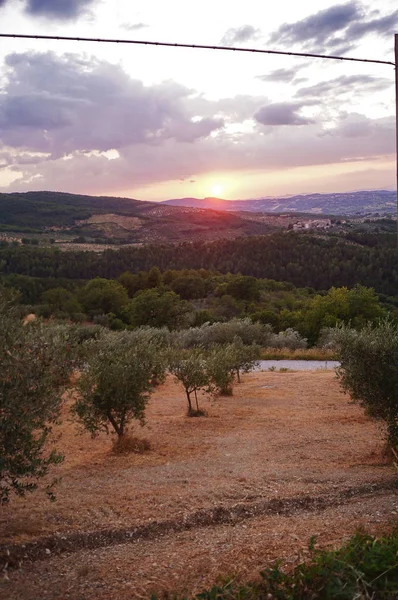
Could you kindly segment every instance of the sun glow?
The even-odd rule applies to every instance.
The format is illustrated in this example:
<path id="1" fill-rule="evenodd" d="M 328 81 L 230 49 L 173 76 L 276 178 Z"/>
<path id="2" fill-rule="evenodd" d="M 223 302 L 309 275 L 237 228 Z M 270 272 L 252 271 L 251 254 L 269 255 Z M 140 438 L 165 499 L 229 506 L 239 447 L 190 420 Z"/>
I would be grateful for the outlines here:
<path id="1" fill-rule="evenodd" d="M 224 190 L 224 186 L 220 184 L 213 184 L 210 189 L 211 193 L 211 195 L 215 197 L 219 197 L 223 192 Z"/>

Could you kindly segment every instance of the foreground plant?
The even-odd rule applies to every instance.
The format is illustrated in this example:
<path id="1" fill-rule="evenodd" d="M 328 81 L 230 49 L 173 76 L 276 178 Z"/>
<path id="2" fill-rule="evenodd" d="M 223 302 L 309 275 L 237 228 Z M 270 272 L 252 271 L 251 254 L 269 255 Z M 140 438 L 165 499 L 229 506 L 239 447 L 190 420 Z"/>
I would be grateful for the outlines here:
<path id="1" fill-rule="evenodd" d="M 299 565 L 290 573 L 284 572 L 278 563 L 262 571 L 260 582 L 243 585 L 237 585 L 231 580 L 195 596 L 196 600 L 352 600 L 395 600 L 398 596 L 398 536 L 396 532 L 382 538 L 377 538 L 364 533 L 359 533 L 352 537 L 347 544 L 335 551 L 312 551 L 311 561 Z M 178 596 L 169 596 L 177 600 Z"/>
<path id="2" fill-rule="evenodd" d="M 207 370 L 210 381 L 210 389 L 216 395 L 232 395 L 233 387 L 233 383 L 236 377 L 239 383 L 241 373 L 247 373 L 255 368 L 258 363 L 258 359 L 260 356 L 260 347 L 256 345 L 245 346 L 240 338 L 236 337 L 232 343 L 226 344 L 214 344 L 208 351 L 206 360 L 207 362 Z"/>
<path id="3" fill-rule="evenodd" d="M 162 350 L 156 342 L 148 340 L 147 336 L 142 337 L 125 332 L 120 333 L 108 333 L 99 340 L 90 343 L 86 367 L 77 384 L 79 395 L 72 409 L 72 413 L 83 426 L 94 437 L 102 431 L 108 433 L 113 430 L 120 439 L 124 436 L 131 421 L 136 419 L 142 426 L 145 421 L 145 410 L 152 391 L 164 379 L 165 363 Z"/>
<path id="4" fill-rule="evenodd" d="M 73 346 L 70 342 L 68 328 L 61 326 L 53 327 L 34 322 L 23 327 L 12 304 L 0 296 L 0 316 L 2 324 L 0 333 L 0 504 L 8 503 L 13 492 L 20 497 L 38 488 L 40 479 L 47 474 L 51 466 L 62 462 L 63 456 L 50 444 L 53 439 L 52 428 L 59 418 L 62 394 L 68 384 L 70 372 L 73 364 Z M 46 484 L 45 489 L 49 496 L 53 498 L 53 481 Z"/>
<path id="5" fill-rule="evenodd" d="M 351 395 L 352 399 L 360 403 L 369 415 L 379 420 L 384 421 L 387 427 L 388 442 L 394 447 L 398 447 L 398 325 L 385 319 L 376 326 L 369 324 L 359 332 L 344 326 L 336 330 L 335 337 L 338 348 L 339 359 L 341 363 L 338 374 L 343 389 Z"/>
<path id="6" fill-rule="evenodd" d="M 188 404 L 188 416 L 194 416 L 204 414 L 199 407 L 197 392 L 209 387 L 209 377 L 207 371 L 206 359 L 204 350 L 200 348 L 196 348 L 191 350 L 175 350 L 172 354 L 169 361 L 169 371 L 173 374 L 176 381 L 180 382 L 183 386 L 185 391 Z M 192 394 L 195 398 L 196 408 L 193 407 Z"/>

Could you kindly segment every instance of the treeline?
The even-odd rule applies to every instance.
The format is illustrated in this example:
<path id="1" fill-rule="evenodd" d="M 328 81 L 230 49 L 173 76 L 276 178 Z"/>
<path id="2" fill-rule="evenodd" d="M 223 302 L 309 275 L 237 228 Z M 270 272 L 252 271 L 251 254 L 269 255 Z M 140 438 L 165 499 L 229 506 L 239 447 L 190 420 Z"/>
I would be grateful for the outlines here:
<path id="1" fill-rule="evenodd" d="M 123 248 L 119 250 L 107 250 L 101 254 L 90 252 L 62 252 L 54 248 L 6 247 L 0 248 L 0 263 L 2 275 L 17 274 L 43 278 L 64 278 L 74 280 L 87 280 L 95 277 L 116 278 L 126 271 L 133 273 L 150 270 L 154 265 L 162 271 L 169 269 L 203 269 L 228 273 L 232 273 L 289 282 L 298 287 L 311 287 L 317 290 L 327 290 L 333 287 L 351 286 L 358 284 L 373 288 L 379 293 L 394 297 L 398 288 L 398 252 L 388 241 L 384 244 L 383 237 L 368 239 L 357 236 L 357 241 L 349 241 L 336 237 L 320 237 L 315 235 L 280 232 L 271 235 L 218 241 L 209 243 L 201 242 Z"/>
<path id="2" fill-rule="evenodd" d="M 134 214 L 140 209 L 145 209 L 146 203 L 129 199 L 110 197 L 95 197 L 57 192 L 35 191 L 24 193 L 0 194 L 0 222 L 7 225 L 18 226 L 18 232 L 21 227 L 37 228 L 41 230 L 46 226 L 56 225 L 61 226 L 73 226 L 77 220 L 88 219 L 93 213 L 102 213 L 116 211 L 120 213 L 129 215 Z"/>
<path id="3" fill-rule="evenodd" d="M 373 289 L 358 285 L 350 289 L 346 287 L 332 288 L 327 292 L 318 293 L 312 288 L 295 288 L 292 284 L 242 275 L 224 274 L 203 269 L 197 270 L 167 270 L 162 273 L 156 266 L 149 270 L 136 273 L 125 272 L 116 279 L 96 278 L 85 282 L 65 279 L 38 279 L 20 275 L 11 275 L 2 277 L 2 285 L 12 294 L 16 293 L 24 313 L 33 312 L 40 317 L 71 321 L 79 323 L 88 321 L 114 330 L 133 329 L 144 326 L 159 328 L 164 327 L 171 331 L 184 329 L 202 335 L 196 329 L 205 325 L 229 322 L 238 319 L 246 319 L 248 323 L 258 323 L 269 327 L 269 333 L 287 332 L 273 347 L 298 348 L 301 344 L 292 346 L 290 341 L 303 338 L 311 345 L 316 344 L 323 328 L 333 327 L 339 323 L 350 323 L 354 328 L 359 328 L 369 321 L 375 321 L 388 314 L 394 318 L 398 318 L 398 311 L 391 297 L 389 302 L 382 302 Z"/>

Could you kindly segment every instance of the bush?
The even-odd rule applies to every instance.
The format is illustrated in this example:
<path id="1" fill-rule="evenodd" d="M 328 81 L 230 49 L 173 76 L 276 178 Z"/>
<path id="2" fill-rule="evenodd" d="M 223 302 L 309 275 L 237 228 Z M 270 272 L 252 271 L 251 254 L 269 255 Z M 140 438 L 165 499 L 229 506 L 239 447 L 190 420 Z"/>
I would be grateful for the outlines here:
<path id="1" fill-rule="evenodd" d="M 369 324 L 360 331 L 356 331 L 345 326 L 340 327 L 336 334 L 339 358 L 341 365 L 338 371 L 340 382 L 344 390 L 350 394 L 353 400 L 359 402 L 370 416 L 385 422 L 387 426 L 388 441 L 394 446 L 398 446 L 398 325 L 385 319 L 376 326 Z"/>
<path id="2" fill-rule="evenodd" d="M 53 448 L 49 449 L 49 443 L 52 438 L 52 427 L 59 419 L 62 394 L 68 383 L 74 360 L 74 348 L 69 342 L 68 328 L 64 326 L 45 326 L 39 321 L 34 321 L 23 326 L 21 321 L 15 316 L 13 306 L 8 302 L 0 298 L 0 314 L 2 325 L 0 332 L 0 349 L 2 358 L 0 364 L 0 503 L 7 503 L 12 493 L 22 496 L 38 488 L 38 480 L 47 474 L 51 465 L 61 462 L 64 457 Z M 46 492 L 53 498 L 52 482 L 46 488 Z"/>
<path id="3" fill-rule="evenodd" d="M 125 435 L 129 423 L 134 419 L 144 425 L 145 409 L 151 393 L 156 385 L 163 380 L 165 371 L 165 360 L 159 346 L 153 342 L 139 340 L 128 332 L 113 333 L 109 332 L 97 341 L 89 342 L 91 351 L 87 356 L 87 365 L 80 378 L 77 386 L 80 394 L 72 408 L 72 412 L 80 423 L 95 437 L 99 432 L 113 430 L 120 439 Z"/>
<path id="4" fill-rule="evenodd" d="M 338 339 L 340 328 L 327 327 L 322 329 L 318 341 L 317 346 L 325 350 L 338 350 Z"/>
<path id="5" fill-rule="evenodd" d="M 215 345 L 211 347 L 207 354 L 206 360 L 207 370 L 210 382 L 210 389 L 213 394 L 228 396 L 232 395 L 233 391 L 232 386 L 234 381 L 237 355 L 233 344 L 226 345 Z"/>
<path id="6" fill-rule="evenodd" d="M 291 328 L 289 328 L 277 334 L 273 334 L 270 338 L 268 343 L 268 347 L 277 348 L 286 348 L 290 350 L 304 349 L 307 348 L 307 341 L 305 338 L 301 337 L 299 333 Z"/>
<path id="7" fill-rule="evenodd" d="M 212 324 L 206 323 L 200 327 L 193 328 L 180 332 L 177 339 L 179 344 L 185 348 L 190 348 L 196 346 L 207 348 L 215 344 L 224 344 L 233 343 L 236 338 L 240 339 L 244 345 L 251 345 L 256 344 L 260 346 L 267 346 L 273 334 L 271 326 L 258 323 L 254 323 L 248 318 L 244 319 L 233 319 L 226 323 L 217 322 Z"/>
<path id="8" fill-rule="evenodd" d="M 297 566 L 292 573 L 285 573 L 277 563 L 263 571 L 259 582 L 239 586 L 230 580 L 194 597 L 198 600 L 260 600 L 268 598 L 274 600 L 393 600 L 397 598 L 398 582 L 397 556 L 398 552 L 398 536 L 395 532 L 383 538 L 377 538 L 364 533 L 359 533 L 352 537 L 347 544 L 337 550 L 312 550 L 312 556 L 310 561 Z M 173 596 L 174 600 L 178 600 L 178 596 Z"/>

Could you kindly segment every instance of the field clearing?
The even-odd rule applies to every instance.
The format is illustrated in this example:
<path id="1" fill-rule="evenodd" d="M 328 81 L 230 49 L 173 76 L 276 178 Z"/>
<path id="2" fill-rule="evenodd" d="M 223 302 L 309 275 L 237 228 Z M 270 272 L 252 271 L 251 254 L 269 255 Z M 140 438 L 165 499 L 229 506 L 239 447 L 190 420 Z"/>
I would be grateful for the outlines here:
<path id="1" fill-rule="evenodd" d="M 56 489 L 57 502 L 50 503 L 37 493 L 26 500 L 15 500 L 0 512 L 0 544 L 11 549 L 11 556 L 24 558 L 21 570 L 10 570 L 9 579 L 0 582 L 0 597 L 9 599 L 62 598 L 84 599 L 149 598 L 151 592 L 167 590 L 196 592 L 213 584 L 218 576 L 254 577 L 261 568 L 280 556 L 290 566 L 304 556 L 310 535 L 316 535 L 321 545 L 337 545 L 361 526 L 372 532 L 382 531 L 397 522 L 398 500 L 393 484 L 396 474 L 383 455 L 383 442 L 380 430 L 340 390 L 333 372 L 320 371 L 297 373 L 260 372 L 246 375 L 242 384 L 234 386 L 234 395 L 211 402 L 201 398 L 201 406 L 208 411 L 208 418 L 187 418 L 184 391 L 170 379 L 152 396 L 147 413 L 148 425 L 134 433 L 151 441 L 153 451 L 142 455 L 115 456 L 110 453 L 111 440 L 104 435 L 92 441 L 88 434 L 76 435 L 76 428 L 68 421 L 66 412 L 59 444 L 67 459 L 57 471 L 63 477 Z"/>

